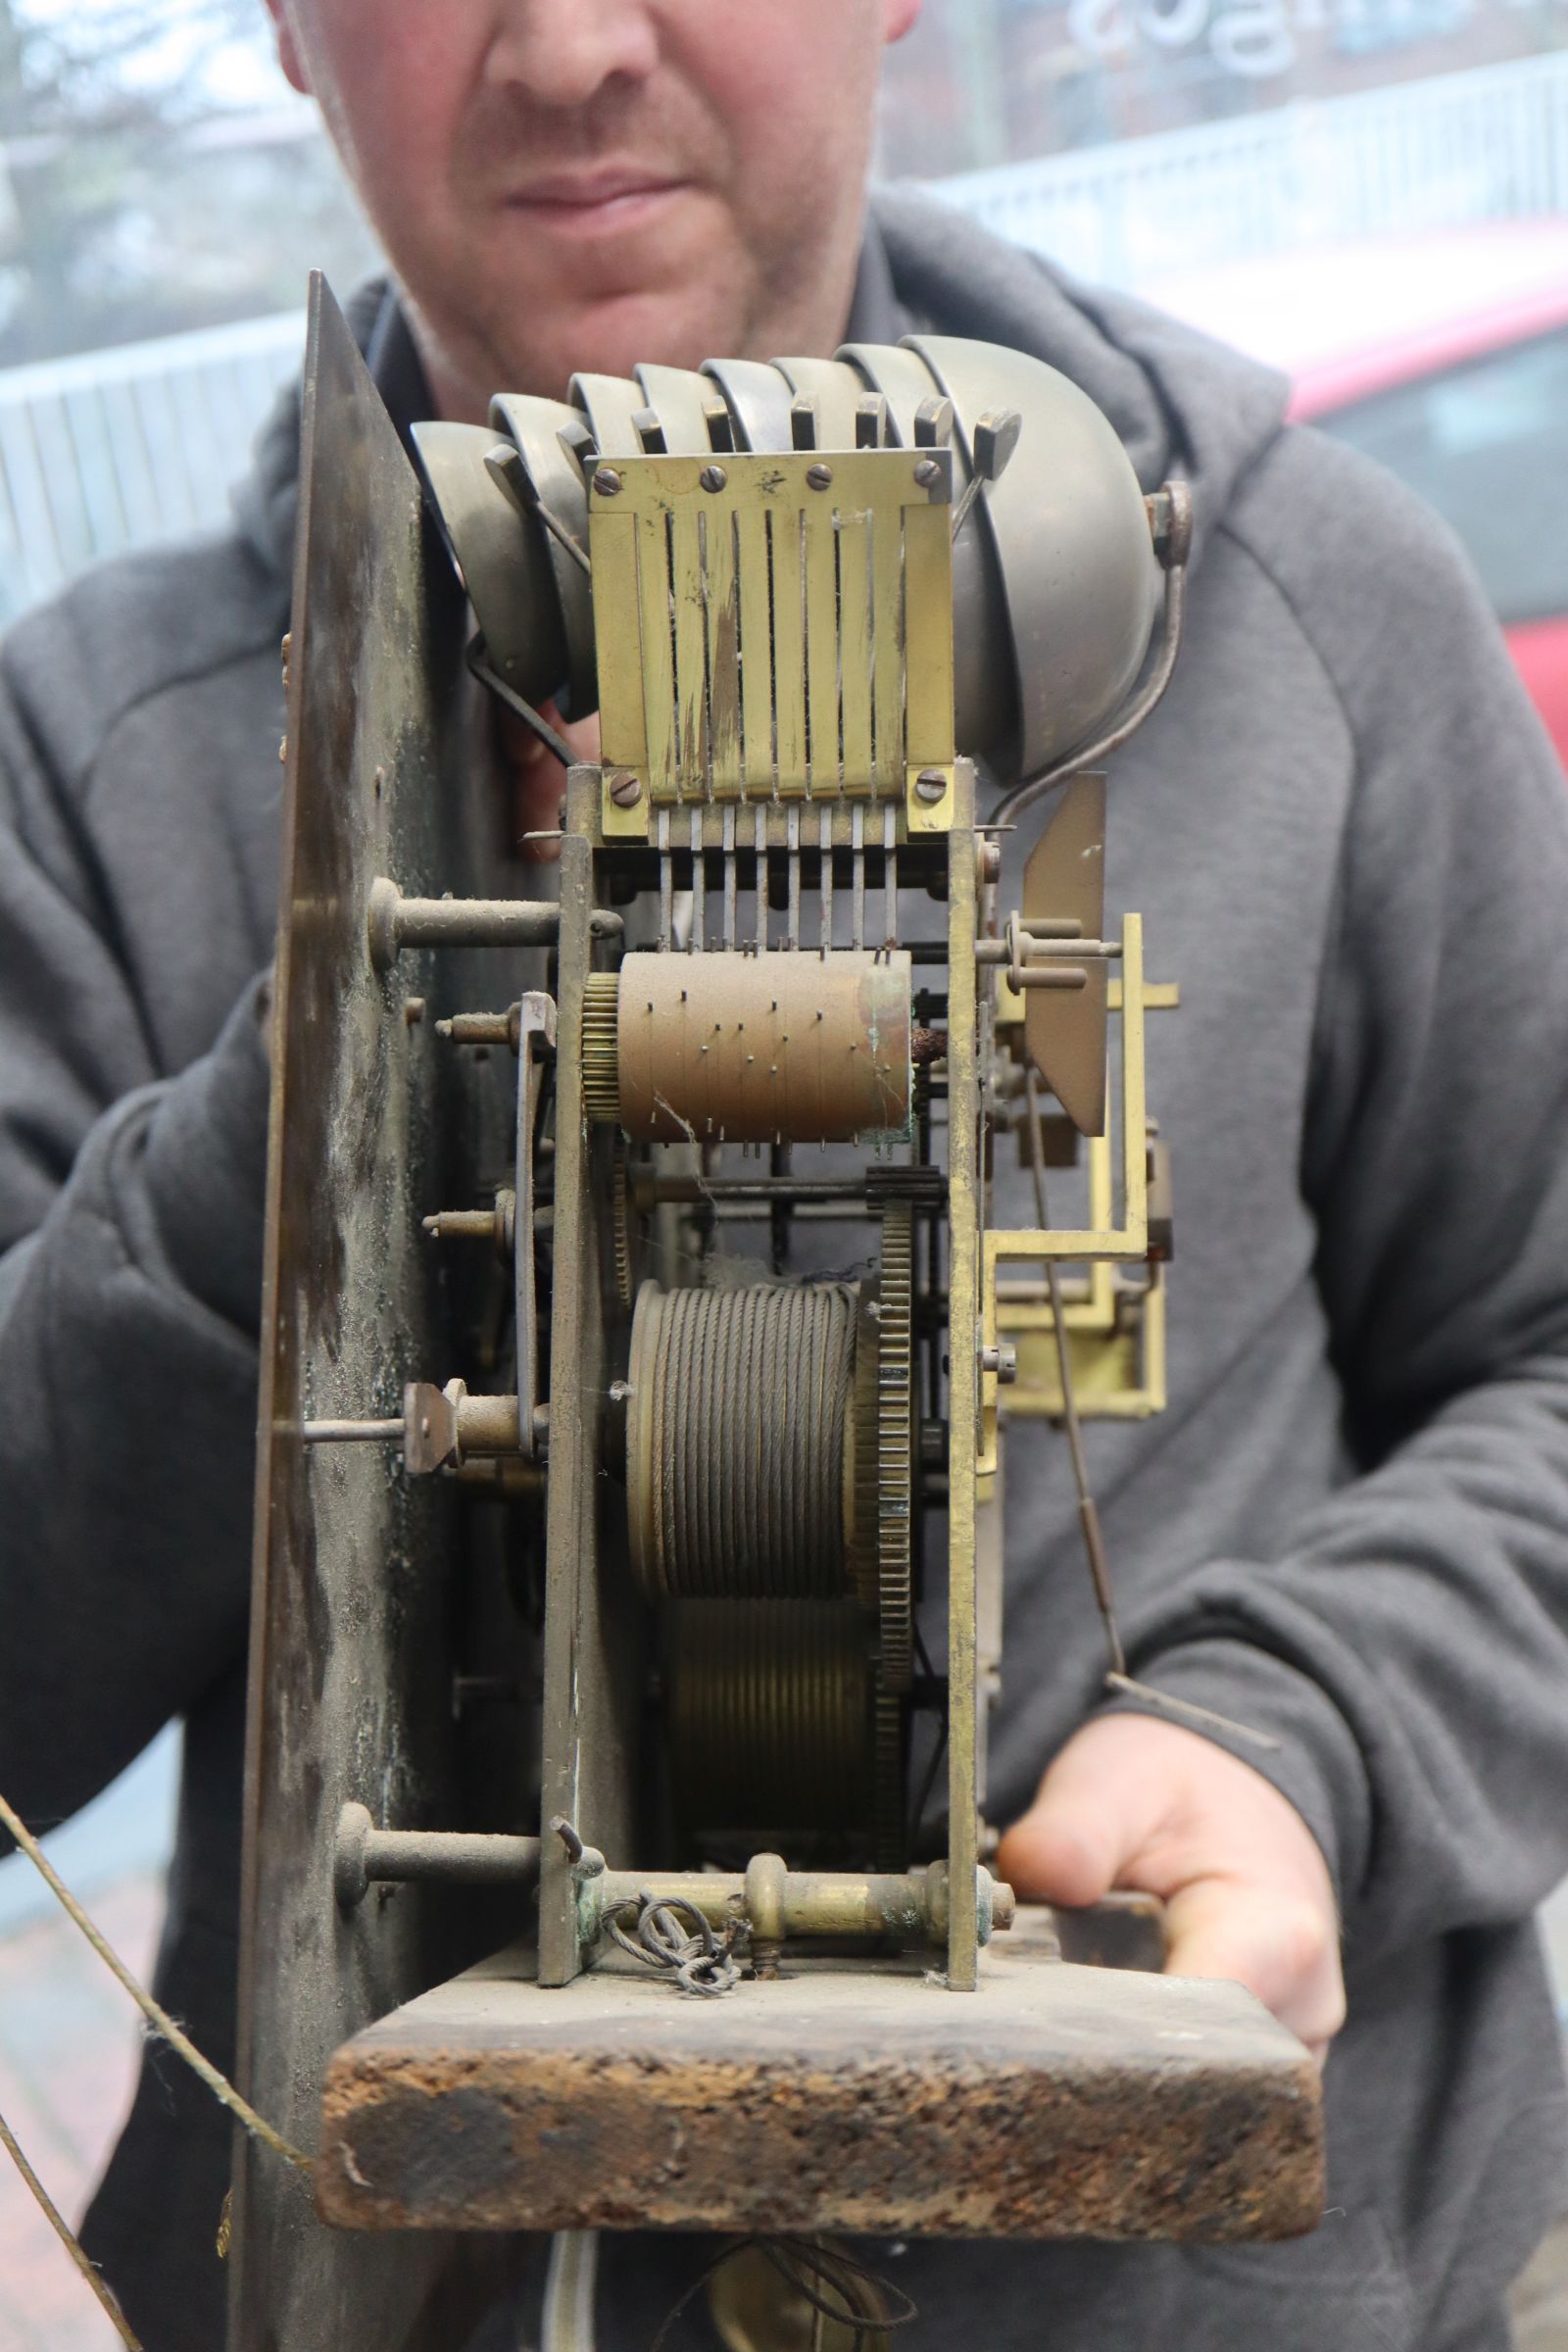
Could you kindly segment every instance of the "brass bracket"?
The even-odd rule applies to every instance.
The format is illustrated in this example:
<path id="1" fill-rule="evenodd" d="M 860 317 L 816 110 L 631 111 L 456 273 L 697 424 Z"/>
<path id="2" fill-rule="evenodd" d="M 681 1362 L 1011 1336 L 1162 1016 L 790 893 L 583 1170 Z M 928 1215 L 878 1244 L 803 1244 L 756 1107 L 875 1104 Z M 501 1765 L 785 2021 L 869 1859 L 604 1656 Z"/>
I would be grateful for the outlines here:
<path id="1" fill-rule="evenodd" d="M 605 838 L 648 840 L 652 810 L 685 805 L 858 800 L 902 804 L 909 833 L 948 831 L 954 818 L 953 452 L 863 449 L 689 457 L 654 454 L 596 465 L 587 478 L 604 776 L 601 816 Z"/>
<path id="2" fill-rule="evenodd" d="M 1086 1261 L 1093 1269 L 1087 1300 L 1080 1298 L 1102 1328 L 1114 1328 L 1115 1301 L 1110 1273 L 1111 1263 L 1147 1261 L 1150 1253 L 1149 1154 L 1145 1059 L 1145 993 L 1142 916 L 1126 913 L 1120 931 L 1121 983 L 1113 1000 L 1122 1027 L 1119 1118 L 1122 1222 L 1113 1222 L 1112 1149 L 1106 1136 L 1090 1137 L 1091 1224 L 1083 1228 L 995 1228 L 982 1235 L 980 1319 L 977 1340 L 980 1389 L 979 1474 L 984 1478 L 996 1472 L 1003 1342 L 1010 1333 L 1015 1347 L 1018 1323 L 1004 1324 L 999 1308 L 999 1273 L 1003 1265 L 1039 1266 L 1044 1261 Z M 1156 1410 L 1163 1400 L 1162 1299 L 1150 1326 L 1160 1346 L 1158 1366 L 1139 1384 L 1150 1396 L 1146 1410 Z M 1025 1389 L 1039 1395 L 1039 1383 L 1029 1380 L 1029 1357 L 1019 1354 Z"/>

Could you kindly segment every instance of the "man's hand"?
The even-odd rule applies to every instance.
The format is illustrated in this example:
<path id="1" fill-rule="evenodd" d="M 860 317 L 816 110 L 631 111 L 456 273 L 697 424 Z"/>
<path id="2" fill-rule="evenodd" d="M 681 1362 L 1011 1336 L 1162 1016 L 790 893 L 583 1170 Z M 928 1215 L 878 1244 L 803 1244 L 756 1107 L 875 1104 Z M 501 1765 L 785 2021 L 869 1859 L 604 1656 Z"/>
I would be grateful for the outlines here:
<path id="1" fill-rule="evenodd" d="M 558 830 L 566 779 L 563 765 L 523 721 L 503 707 L 496 706 L 497 738 L 511 792 L 511 824 L 514 851 L 528 861 L 552 862 L 560 857 Z M 564 722 L 554 703 L 545 705 L 541 713 L 564 737 L 580 759 L 591 762 L 599 758 L 600 730 L 597 713 L 575 723 Z"/>
<path id="2" fill-rule="evenodd" d="M 1071 1739 L 1046 1773 L 1032 1807 L 1003 1838 L 996 1868 L 1019 1894 L 1072 1906 L 1092 1904 L 1115 1887 L 1161 1896 L 1167 1907 L 1169 1974 L 1234 1980 L 1248 1987 L 1321 2059 L 1346 2016 L 1337 1918 L 1329 1872 L 1318 1844 L 1291 1804 L 1261 1775 L 1199 1734 L 1155 1719 L 1126 1715 L 1094 1719 Z"/>

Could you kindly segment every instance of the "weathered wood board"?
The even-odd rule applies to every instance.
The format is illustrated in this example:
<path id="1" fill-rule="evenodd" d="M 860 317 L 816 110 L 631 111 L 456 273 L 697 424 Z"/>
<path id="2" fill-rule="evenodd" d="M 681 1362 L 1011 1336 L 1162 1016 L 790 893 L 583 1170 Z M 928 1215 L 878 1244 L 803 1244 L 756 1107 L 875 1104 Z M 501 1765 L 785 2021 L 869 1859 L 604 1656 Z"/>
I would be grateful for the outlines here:
<path id="1" fill-rule="evenodd" d="M 874 1972 L 846 1963 L 797 1962 L 778 1983 L 748 1982 L 720 2001 L 685 1998 L 668 1983 L 605 1965 L 557 1989 L 537 1986 L 525 1956 L 504 1954 L 368 2030 L 336 2057 L 326 2086 L 317 2194 L 331 2220 L 351 2229 L 555 2229 L 659 2226 L 745 2232 L 835 2230 L 961 2236 L 1232 2239 L 1291 2236 L 1314 2228 L 1323 2204 L 1321 2129 L 1315 2071 L 1298 2042 L 1236 1985 L 1073 1966 L 1002 1936 L 984 1951 L 977 1991 L 952 1992 L 914 1959 Z"/>

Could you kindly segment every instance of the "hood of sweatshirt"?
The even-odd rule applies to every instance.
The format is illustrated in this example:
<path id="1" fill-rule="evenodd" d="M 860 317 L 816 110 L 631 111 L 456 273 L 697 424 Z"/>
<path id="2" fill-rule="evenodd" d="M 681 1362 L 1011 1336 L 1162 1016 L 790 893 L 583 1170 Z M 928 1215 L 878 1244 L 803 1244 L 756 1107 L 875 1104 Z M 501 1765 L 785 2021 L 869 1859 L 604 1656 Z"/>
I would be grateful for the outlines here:
<path id="1" fill-rule="evenodd" d="M 914 318 L 946 334 L 998 342 L 1026 352 L 1060 370 L 1092 398 L 1113 424 L 1147 492 L 1173 474 L 1185 479 L 1194 497 L 1195 564 L 1205 539 L 1283 424 L 1289 387 L 1287 378 L 1130 297 L 1083 285 L 1056 265 L 1005 242 L 924 194 L 901 186 L 877 192 L 871 218 L 899 302 Z"/>
<path id="2" fill-rule="evenodd" d="M 1194 501 L 1194 563 L 1250 468 L 1276 437 L 1284 421 L 1288 380 L 1133 298 L 1084 286 L 1056 266 L 999 239 L 966 217 L 902 185 L 873 193 L 847 340 L 891 343 L 917 329 L 997 342 L 1028 353 L 1064 372 L 1097 403 L 1115 427 L 1147 491 L 1174 473 L 1187 481 Z M 282 579 L 290 574 L 302 429 L 299 385 L 285 390 L 259 433 L 252 471 L 235 495 L 236 514 L 247 536 Z M 346 316 L 390 413 L 402 431 L 432 411 L 430 397 L 402 300 L 384 277 L 358 287 L 345 306 Z"/>

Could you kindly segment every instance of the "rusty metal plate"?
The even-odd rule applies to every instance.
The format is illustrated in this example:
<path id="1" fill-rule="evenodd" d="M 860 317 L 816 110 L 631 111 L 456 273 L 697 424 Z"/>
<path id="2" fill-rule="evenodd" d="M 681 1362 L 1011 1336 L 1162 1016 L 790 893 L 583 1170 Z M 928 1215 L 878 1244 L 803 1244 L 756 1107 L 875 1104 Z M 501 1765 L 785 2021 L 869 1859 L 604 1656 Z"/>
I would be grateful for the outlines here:
<path id="1" fill-rule="evenodd" d="M 293 623 L 264 1318 L 242 1934 L 241 2072 L 250 2098 L 299 2146 L 314 2148 L 324 2066 L 344 2037 L 480 1951 L 465 1895 L 409 1887 L 344 1917 L 332 1899 L 332 1833 L 341 1805 L 358 1800 L 386 1828 L 462 1827 L 452 1715 L 453 1565 L 461 1537 L 452 1491 L 437 1480 L 408 1481 L 391 1447 L 302 1446 L 302 1418 L 398 1414 L 405 1381 L 465 1373 L 449 1263 L 419 1233 L 421 1212 L 472 1198 L 477 1166 L 505 1165 L 512 1101 L 434 1038 L 435 1018 L 511 977 L 449 953 L 405 956 L 384 978 L 370 968 L 365 925 L 371 880 L 388 873 L 412 893 L 469 889 L 491 830 L 479 783 L 466 781 L 459 602 L 444 557 L 427 565 L 418 486 L 340 313 L 319 279 L 313 285 Z M 243 2142 L 237 2162 L 230 2343 L 235 2352 L 391 2352 L 453 2342 L 454 2314 L 483 2296 L 482 2258 L 438 2242 L 357 2244 L 321 2227 L 304 2180 Z"/>
<path id="2" fill-rule="evenodd" d="M 1267 2239 L 1304 2233 L 1321 2218 L 1323 2183 L 1318 2076 L 1300 2045 L 1238 1986 L 1062 1964 L 1021 1938 L 988 1947 L 975 1993 L 952 1993 L 915 1965 L 880 1973 L 807 1961 L 779 1983 L 747 1983 L 722 2001 L 687 1999 L 667 1984 L 600 1968 L 556 1990 L 526 1982 L 522 1958 L 502 1956 L 362 2034 L 334 2061 L 326 2086 L 317 2191 L 325 2214 L 347 2229 L 544 2229 L 658 2226 L 713 2230 L 1202 2240 Z"/>

